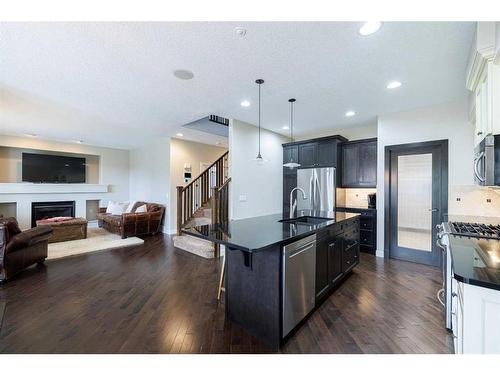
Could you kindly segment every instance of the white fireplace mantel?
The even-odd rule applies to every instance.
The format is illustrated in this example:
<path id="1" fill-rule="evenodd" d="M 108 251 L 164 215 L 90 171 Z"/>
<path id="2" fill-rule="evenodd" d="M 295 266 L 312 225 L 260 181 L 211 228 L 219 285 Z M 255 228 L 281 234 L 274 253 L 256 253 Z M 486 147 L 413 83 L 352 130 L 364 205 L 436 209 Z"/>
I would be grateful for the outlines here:
<path id="1" fill-rule="evenodd" d="M 0 194 L 62 194 L 66 193 L 70 194 L 79 193 L 107 193 L 109 190 L 109 185 L 101 184 L 85 184 L 81 183 L 69 184 L 59 183 L 55 184 L 47 183 L 0 183 Z"/>

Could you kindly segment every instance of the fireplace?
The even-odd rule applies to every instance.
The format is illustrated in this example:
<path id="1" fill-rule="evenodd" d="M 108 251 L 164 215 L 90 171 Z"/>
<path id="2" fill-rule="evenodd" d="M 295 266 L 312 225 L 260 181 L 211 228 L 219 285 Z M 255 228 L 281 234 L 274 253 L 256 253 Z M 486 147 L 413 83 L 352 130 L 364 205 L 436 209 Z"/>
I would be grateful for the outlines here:
<path id="1" fill-rule="evenodd" d="M 58 202 L 32 202 L 32 207 L 31 224 L 32 228 L 36 226 L 36 221 L 49 218 L 62 216 L 75 217 L 75 201 L 60 201 Z"/>

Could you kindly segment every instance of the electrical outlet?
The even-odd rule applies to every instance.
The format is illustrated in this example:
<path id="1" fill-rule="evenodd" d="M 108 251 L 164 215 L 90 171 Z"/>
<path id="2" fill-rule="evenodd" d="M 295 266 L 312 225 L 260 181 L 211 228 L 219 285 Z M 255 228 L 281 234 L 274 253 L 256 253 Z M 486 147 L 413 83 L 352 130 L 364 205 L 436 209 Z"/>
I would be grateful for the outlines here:
<path id="1" fill-rule="evenodd" d="M 239 195 L 239 201 L 242 202 L 246 202 L 247 200 L 247 196 L 245 195 Z"/>

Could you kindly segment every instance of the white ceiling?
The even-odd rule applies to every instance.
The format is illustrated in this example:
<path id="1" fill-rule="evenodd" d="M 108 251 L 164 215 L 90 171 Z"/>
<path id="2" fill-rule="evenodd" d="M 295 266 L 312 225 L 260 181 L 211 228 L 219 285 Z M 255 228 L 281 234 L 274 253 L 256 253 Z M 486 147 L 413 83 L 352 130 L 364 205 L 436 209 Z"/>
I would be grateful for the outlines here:
<path id="1" fill-rule="evenodd" d="M 84 139 L 85 143 L 132 149 L 157 136 L 173 136 L 181 130 L 187 139 L 214 143 L 222 140 L 180 127 L 210 113 L 254 123 L 257 121 L 257 77 L 265 80 L 262 90 L 262 126 L 278 132 L 289 120 L 288 98 L 297 97 L 295 125 L 298 135 L 373 122 L 379 114 L 445 102 L 467 95 L 464 84 L 466 63 L 474 31 L 474 23 L 438 22 L 386 22 L 378 33 L 365 37 L 358 35 L 359 22 L 304 23 L 4 23 L 0 24 L 0 132 L 6 134 L 34 133 L 44 137 L 66 140 Z M 172 76 L 175 69 L 188 69 L 194 73 L 194 79 L 185 82 Z M 403 87 L 388 91 L 384 86 L 392 80 L 401 80 Z M 237 25 L 246 28 L 248 33 L 242 39 L 232 31 Z M 249 99 L 252 104 L 248 109 L 240 106 L 242 99 Z M 355 110 L 357 115 L 348 119 L 343 115 L 348 110 Z"/>

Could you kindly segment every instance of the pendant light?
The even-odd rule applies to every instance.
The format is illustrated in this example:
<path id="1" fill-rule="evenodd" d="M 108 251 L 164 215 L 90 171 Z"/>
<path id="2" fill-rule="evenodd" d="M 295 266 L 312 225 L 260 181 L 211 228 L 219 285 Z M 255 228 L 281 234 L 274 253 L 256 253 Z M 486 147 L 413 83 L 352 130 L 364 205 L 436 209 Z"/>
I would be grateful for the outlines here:
<path id="1" fill-rule="evenodd" d="M 262 79 L 258 79 L 254 82 L 257 83 L 259 88 L 258 95 L 258 153 L 255 159 L 256 162 L 260 165 L 267 161 L 262 157 L 261 152 L 261 86 L 264 82 L 264 80 Z"/>
<path id="2" fill-rule="evenodd" d="M 292 98 L 288 100 L 290 104 L 290 134 L 291 142 L 293 142 L 294 141 L 293 136 L 293 108 L 294 102 L 297 100 L 294 98 Z M 286 167 L 290 169 L 296 168 L 301 166 L 301 165 L 293 160 L 293 154 L 290 155 L 290 160 L 283 164 L 283 167 Z"/>

